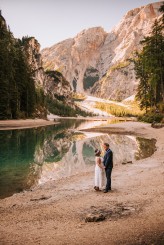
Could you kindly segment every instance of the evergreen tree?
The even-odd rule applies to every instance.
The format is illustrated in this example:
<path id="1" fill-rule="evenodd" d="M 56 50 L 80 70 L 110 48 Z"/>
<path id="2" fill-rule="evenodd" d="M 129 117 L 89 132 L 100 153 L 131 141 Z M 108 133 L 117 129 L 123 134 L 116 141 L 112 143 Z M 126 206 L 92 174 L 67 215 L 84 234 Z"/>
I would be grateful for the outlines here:
<path id="1" fill-rule="evenodd" d="M 9 81 L 11 76 L 12 78 L 12 72 L 10 69 L 11 64 L 10 57 L 10 52 L 9 52 L 11 45 L 12 39 L 11 34 L 7 29 L 7 27 L 5 21 L 1 15 L 0 17 L 0 118 L 3 119 L 10 118 L 10 114 L 9 97 L 10 96 L 9 91 Z"/>
<path id="2" fill-rule="evenodd" d="M 141 53 L 137 53 L 134 61 L 136 76 L 139 80 L 139 84 L 138 88 L 137 97 L 140 101 L 141 108 L 146 108 L 146 110 L 149 108 L 155 108 L 157 109 L 159 104 L 164 101 L 164 41 L 163 28 L 163 24 L 161 20 L 156 20 L 153 26 L 151 31 L 150 36 L 144 38 L 144 40 L 140 43 L 143 45 L 143 49 Z"/>
<path id="3" fill-rule="evenodd" d="M 28 60 L 27 54 L 26 54 L 24 45 L 26 44 L 25 41 L 28 38 L 24 38 L 22 41 L 14 39 L 14 38 L 9 28 L 7 28 L 4 18 L 0 14 L 0 119 L 15 119 L 19 118 L 23 115 L 26 117 L 30 117 L 35 110 L 36 104 L 36 92 L 34 80 L 32 76 L 32 71 L 29 65 Z"/>

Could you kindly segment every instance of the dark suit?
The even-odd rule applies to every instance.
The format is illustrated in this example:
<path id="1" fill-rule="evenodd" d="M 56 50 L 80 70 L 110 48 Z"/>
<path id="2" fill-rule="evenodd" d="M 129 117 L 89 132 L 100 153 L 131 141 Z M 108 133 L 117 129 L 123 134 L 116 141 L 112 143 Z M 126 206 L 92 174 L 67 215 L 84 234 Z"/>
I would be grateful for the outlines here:
<path id="1" fill-rule="evenodd" d="M 106 191 L 109 191 L 111 188 L 111 176 L 113 165 L 113 152 L 109 149 L 108 149 L 105 154 L 104 156 L 103 163 L 105 167 L 106 177 L 107 178 Z"/>

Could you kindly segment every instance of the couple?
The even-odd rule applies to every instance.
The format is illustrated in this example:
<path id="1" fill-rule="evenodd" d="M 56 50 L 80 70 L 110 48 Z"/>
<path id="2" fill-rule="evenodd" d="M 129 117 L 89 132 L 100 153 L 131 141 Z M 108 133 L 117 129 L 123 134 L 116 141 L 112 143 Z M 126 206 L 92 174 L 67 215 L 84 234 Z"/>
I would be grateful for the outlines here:
<path id="1" fill-rule="evenodd" d="M 97 191 L 99 191 L 105 184 L 104 185 L 105 176 L 104 176 L 106 173 L 106 186 L 104 190 L 104 193 L 106 193 L 111 190 L 111 176 L 113 165 L 113 152 L 110 150 L 109 145 L 108 143 L 104 143 L 103 145 L 104 151 L 105 149 L 105 154 L 103 158 L 101 156 L 101 151 L 97 149 L 95 151 L 95 185 L 94 189 Z"/>

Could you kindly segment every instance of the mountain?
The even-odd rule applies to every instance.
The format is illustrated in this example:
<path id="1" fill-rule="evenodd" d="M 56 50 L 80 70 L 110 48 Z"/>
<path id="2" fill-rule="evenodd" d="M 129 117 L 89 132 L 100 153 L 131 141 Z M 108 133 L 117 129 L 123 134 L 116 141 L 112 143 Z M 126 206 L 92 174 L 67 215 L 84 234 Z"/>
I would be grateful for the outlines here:
<path id="1" fill-rule="evenodd" d="M 63 116 L 76 116 L 76 114 L 87 114 L 78 108 L 74 103 L 72 97 L 72 90 L 70 84 L 59 71 L 44 71 L 41 54 L 40 53 L 40 45 L 34 37 L 24 37 L 21 39 L 15 39 L 0 11 L 0 55 L 1 59 L 0 64 L 0 119 L 15 119 L 31 117 L 43 118 L 47 118 L 47 112 Z"/>
<path id="2" fill-rule="evenodd" d="M 118 25 L 109 33 L 105 32 L 102 27 L 96 27 L 81 31 L 75 38 L 68 39 L 52 46 L 52 47 L 43 49 L 41 53 L 43 58 L 43 65 L 45 69 L 59 70 L 66 77 L 74 91 L 90 94 L 104 98 L 116 100 L 122 100 L 134 94 L 135 94 L 138 83 L 135 77 L 133 66 L 126 60 L 132 55 L 134 51 L 140 49 L 140 42 L 144 36 L 148 35 L 153 24 L 156 18 L 157 18 L 162 14 L 158 11 L 162 2 L 157 2 L 131 10 L 126 14 Z"/>
<path id="3" fill-rule="evenodd" d="M 69 83 L 60 72 L 56 71 L 48 71 L 46 72 L 44 71 L 42 59 L 40 51 L 40 45 L 37 40 L 33 37 L 29 37 L 31 38 L 27 38 L 24 42 L 24 49 L 28 58 L 28 62 L 32 70 L 34 81 L 35 79 L 35 85 L 37 89 L 43 89 L 46 96 L 47 95 L 51 95 L 53 99 L 59 99 L 59 97 L 63 98 L 66 102 L 71 104 L 71 95 L 72 91 L 71 87 Z"/>

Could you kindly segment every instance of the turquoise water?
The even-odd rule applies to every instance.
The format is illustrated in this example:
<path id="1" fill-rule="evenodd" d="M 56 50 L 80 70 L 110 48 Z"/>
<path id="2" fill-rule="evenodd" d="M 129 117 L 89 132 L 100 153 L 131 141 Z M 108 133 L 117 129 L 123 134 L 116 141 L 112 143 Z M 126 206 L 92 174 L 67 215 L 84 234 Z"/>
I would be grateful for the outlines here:
<path id="1" fill-rule="evenodd" d="M 29 189 L 35 185 L 44 183 L 48 181 L 72 175 L 82 171 L 87 171 L 88 168 L 94 164 L 94 148 L 101 148 L 103 142 L 105 141 L 109 142 L 114 154 L 114 160 L 115 164 L 120 164 L 124 162 L 147 157 L 153 154 L 155 150 L 155 140 L 150 140 L 136 137 L 121 135 L 103 135 L 84 133 L 78 131 L 78 128 L 90 123 L 90 122 L 82 120 L 70 120 L 59 120 L 60 124 L 50 126 L 28 129 L 14 130 L 0 131 L 0 198 L 10 196 L 18 192 Z"/>

